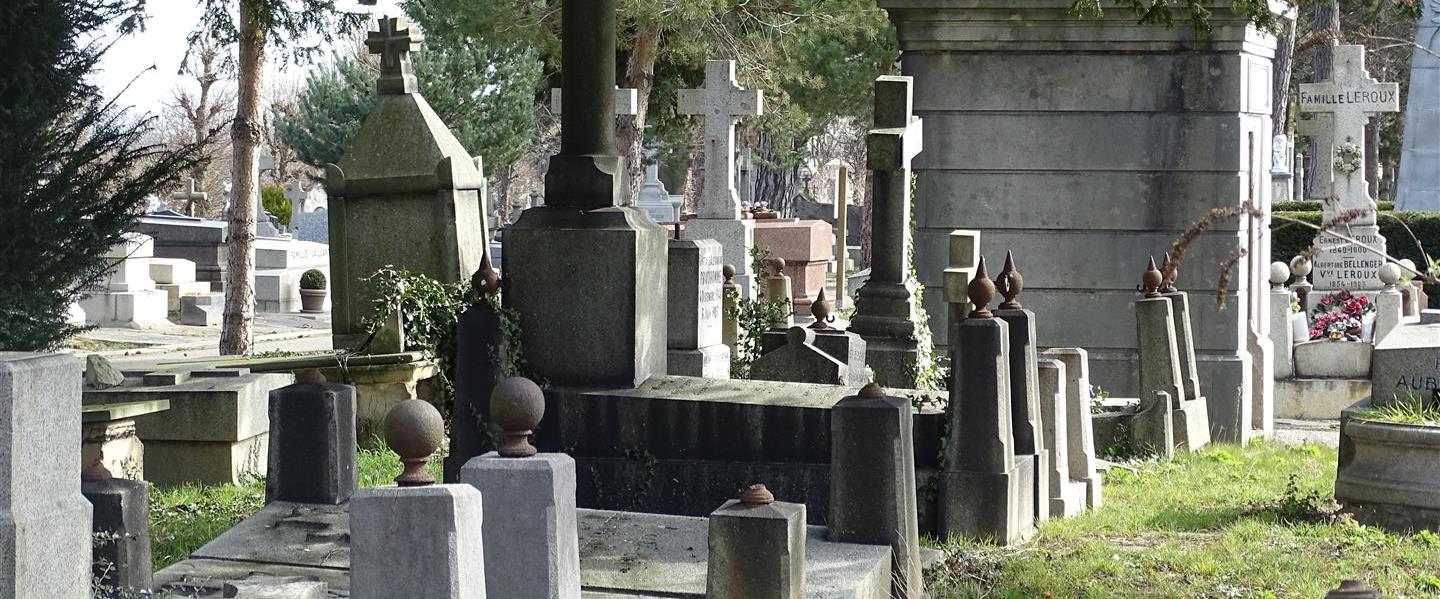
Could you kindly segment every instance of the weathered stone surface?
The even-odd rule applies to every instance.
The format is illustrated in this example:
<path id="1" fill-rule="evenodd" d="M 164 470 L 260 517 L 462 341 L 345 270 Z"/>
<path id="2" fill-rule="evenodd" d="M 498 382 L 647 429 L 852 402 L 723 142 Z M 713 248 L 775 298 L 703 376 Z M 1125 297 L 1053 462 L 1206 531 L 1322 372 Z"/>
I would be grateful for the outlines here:
<path id="1" fill-rule="evenodd" d="M 97 354 L 91 354 L 86 357 L 84 373 L 84 381 L 86 386 L 92 389 L 108 389 L 124 384 L 124 375 L 110 363 L 108 359 Z"/>
<path id="2" fill-rule="evenodd" d="M 1440 427 L 1393 424 L 1367 421 L 1356 418 L 1356 412 L 1372 406 L 1371 402 L 1363 401 L 1346 409 L 1341 418 L 1339 462 L 1334 495 L 1359 521 L 1399 530 L 1433 529 L 1440 525 Z"/>
<path id="3" fill-rule="evenodd" d="M 1370 343 L 1338 341 L 1319 339 L 1320 340 L 1298 342 L 1294 347 L 1295 373 L 1296 378 L 1366 378 L 1371 372 L 1372 353 L 1373 347 Z"/>
<path id="4" fill-rule="evenodd" d="M 336 504 L 350 500 L 357 486 L 355 388 L 349 385 L 329 383 L 297 383 L 269 392 L 269 451 L 266 481 L 266 501 Z"/>
<path id="5" fill-rule="evenodd" d="M 1433 53 L 1440 49 L 1440 5 L 1427 2 L 1424 6 L 1425 15 L 1417 22 L 1416 43 L 1412 58 L 1405 117 L 1406 127 L 1396 191 L 1396 210 L 1440 210 L 1440 169 L 1428 168 L 1424 166 L 1440 163 L 1440 110 L 1440 62 Z"/>
<path id="6" fill-rule="evenodd" d="M 144 482 L 117 478 L 101 480 L 84 480 L 81 486 L 82 493 L 93 507 L 93 531 L 95 535 L 92 562 L 93 577 L 98 584 L 117 589 L 136 590 L 149 590 L 152 586 L 151 553 L 149 519 L 148 487 Z"/>
<path id="7" fill-rule="evenodd" d="M 747 599 L 757 597 L 772 597 L 778 599 L 803 599 L 805 595 L 806 528 L 805 505 L 777 501 L 766 505 L 750 505 L 731 499 L 710 515 L 708 572 L 705 597 L 709 599 Z"/>
<path id="8" fill-rule="evenodd" d="M 498 380 L 495 352 L 506 349 L 499 316 L 486 300 L 471 304 L 460 316 L 457 324 L 454 391 L 455 402 L 452 415 L 449 453 L 444 462 L 444 482 L 459 483 L 461 470 L 468 461 L 489 451 L 494 448 L 489 405 L 490 396 Z"/>
<path id="9" fill-rule="evenodd" d="M 1440 350 L 1436 341 L 1440 338 L 1440 325 L 1406 324 L 1396 328 L 1389 335 L 1374 346 L 1373 367 L 1370 378 L 1372 385 L 1372 396 L 1376 405 L 1384 406 L 1407 400 L 1430 401 L 1440 389 Z M 1332 342 L 1333 345 L 1365 345 L 1369 344 Z"/>
<path id="10" fill-rule="evenodd" d="M 785 272 L 793 282 L 790 298 L 797 314 L 808 315 L 812 304 L 829 279 L 830 266 L 834 258 L 834 235 L 832 226 L 821 220 L 776 219 L 754 220 L 754 234 L 755 244 L 769 249 L 773 255 L 785 260 Z"/>
<path id="11" fill-rule="evenodd" d="M 1163 392 L 1173 403 L 1168 409 L 1174 420 L 1170 437 L 1181 448 L 1188 451 L 1197 450 L 1210 442 L 1212 431 L 1206 397 L 1186 399 L 1187 385 L 1184 381 L 1184 359 L 1180 354 L 1175 325 L 1173 297 L 1158 297 L 1135 301 L 1135 311 L 1140 362 L 1139 376 L 1142 399 L 1149 399 Z M 1157 430 L 1153 435 L 1147 434 L 1145 439 L 1150 443 L 1158 442 L 1163 436 Z M 1243 414 L 1248 414 L 1250 405 L 1248 397 L 1245 404 L 1235 404 Z M 1236 420 L 1250 426 L 1249 418 Z"/>
<path id="12" fill-rule="evenodd" d="M 1049 460 L 1044 474 L 1048 479 L 1049 495 L 1043 505 L 1052 518 L 1066 518 L 1085 510 L 1087 489 L 1085 483 L 1071 480 L 1069 472 L 1069 452 L 1067 415 L 1066 376 L 1064 363 L 1051 359 L 1041 359 L 1036 362 L 1039 379 L 1039 389 L 1045 438 L 1045 445 Z"/>
<path id="13" fill-rule="evenodd" d="M 1334 420 L 1347 407 L 1371 395 L 1371 383 L 1369 379 L 1294 379 L 1276 381 L 1275 392 L 1276 418 L 1311 420 Z"/>
<path id="14" fill-rule="evenodd" d="M 223 584 L 223 596 L 227 598 L 244 599 L 324 599 L 328 596 L 326 584 L 312 577 L 277 577 L 262 575 L 251 575 L 242 580 L 229 581 Z"/>
<path id="15" fill-rule="evenodd" d="M 351 596 L 357 599 L 393 599 L 397 597 L 420 599 L 485 599 L 486 595 L 485 569 L 477 566 L 485 563 L 482 533 L 483 511 L 481 494 L 469 485 L 433 485 L 424 487 L 363 489 L 357 492 L 350 503 L 352 544 Z"/>
<path id="16" fill-rule="evenodd" d="M 857 387 L 870 382 L 866 357 L 866 344 L 863 338 L 854 333 L 833 328 L 811 329 L 815 334 L 815 339 L 811 343 L 824 353 L 846 364 L 848 369 L 845 379 L 849 385 Z M 765 332 L 762 342 L 762 355 L 767 354 L 784 346 L 788 340 L 788 330 L 772 330 Z"/>
<path id="17" fill-rule="evenodd" d="M 579 599 L 581 588 L 580 563 L 576 514 L 575 461 L 565 454 L 541 454 L 526 458 L 507 458 L 493 452 L 470 460 L 462 469 L 461 482 L 477 489 L 485 499 L 485 582 L 488 596 L 518 599 Z"/>
<path id="18" fill-rule="evenodd" d="M 1096 467 L 1096 446 L 1092 423 L 1092 404 L 1087 351 L 1080 348 L 1049 348 L 1041 352 L 1041 356 L 1059 361 L 1064 367 L 1064 392 L 1066 396 L 1066 431 L 1068 466 L 1068 475 L 1071 480 L 1083 483 L 1086 487 L 1086 504 L 1091 509 L 1098 509 L 1102 504 L 1102 478 Z"/>
<path id="19" fill-rule="evenodd" d="M 1050 457 L 1045 444 L 1043 416 L 1036 365 L 1037 361 L 1036 322 L 1035 313 L 1025 309 L 994 310 L 995 317 L 1007 322 L 1009 333 L 1009 391 L 1011 406 L 1011 421 L 1014 432 L 1014 452 L 1018 455 L 1032 455 L 1035 466 L 1036 481 L 1034 486 L 1037 523 L 1047 521 L 1050 515 L 1048 507 L 1050 494 L 1048 473 Z"/>
<path id="20" fill-rule="evenodd" d="M 1288 379 L 1294 376 L 1294 345 L 1296 341 L 1292 324 L 1292 301 L 1294 297 L 1290 290 L 1281 285 L 1270 290 L 1268 307 L 1271 321 L 1270 335 L 1275 352 L 1274 367 L 1274 378 L 1278 380 Z M 1277 416 L 1279 409 L 1277 400 Z"/>
<path id="21" fill-rule="evenodd" d="M 708 239 L 716 241 L 722 246 L 723 263 L 734 267 L 736 271 L 733 281 L 740 286 L 743 297 L 754 298 L 758 292 L 758 279 L 763 280 L 764 274 L 754 272 L 751 265 L 750 249 L 755 245 L 754 233 L 755 225 L 753 220 L 706 218 L 697 218 L 686 221 L 682 234 L 684 238 L 693 240 Z"/>
<path id="22" fill-rule="evenodd" d="M 730 348 L 722 343 L 723 306 L 723 247 L 714 240 L 672 240 L 669 244 L 668 288 L 667 369 L 670 375 L 728 378 L 730 369 Z"/>
<path id="23" fill-rule="evenodd" d="M 90 592 L 91 524 L 92 505 L 80 494 L 80 427 L 81 363 L 70 355 L 0 352 L 0 482 L 0 538 L 0 597 L 19 599 L 48 599 L 58 597 L 88 597 Z"/>
<path id="24" fill-rule="evenodd" d="M 787 344 L 763 355 L 751 364 L 750 378 L 760 380 L 833 385 L 848 385 L 847 376 L 850 370 L 848 365 L 818 348 L 815 343 L 817 337 L 814 330 L 796 326 L 787 331 Z"/>
<path id="25" fill-rule="evenodd" d="M 219 294 L 198 295 L 184 296 L 180 298 L 180 316 L 181 324 L 189 326 L 218 326 L 222 322 L 224 306 L 224 296 Z"/>
<path id="26" fill-rule="evenodd" d="M 219 220 L 207 220 L 196 218 L 149 215 L 135 220 L 135 231 L 154 238 L 154 255 L 158 258 L 168 258 L 188 260 L 195 264 L 195 280 L 223 284 L 228 257 L 226 222 Z"/>

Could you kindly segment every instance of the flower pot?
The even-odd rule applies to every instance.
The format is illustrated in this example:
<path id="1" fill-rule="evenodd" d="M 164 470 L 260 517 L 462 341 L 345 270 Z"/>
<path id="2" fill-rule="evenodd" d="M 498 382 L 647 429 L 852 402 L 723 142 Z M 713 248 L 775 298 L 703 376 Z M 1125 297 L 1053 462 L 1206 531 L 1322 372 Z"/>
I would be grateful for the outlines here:
<path id="1" fill-rule="evenodd" d="M 320 313 L 324 311 L 324 306 L 328 291 L 325 289 L 300 289 L 302 313 Z"/>
<path id="2" fill-rule="evenodd" d="M 773 211 L 767 212 L 759 212 L 753 213 L 753 220 L 771 220 L 778 219 L 780 213 Z"/>

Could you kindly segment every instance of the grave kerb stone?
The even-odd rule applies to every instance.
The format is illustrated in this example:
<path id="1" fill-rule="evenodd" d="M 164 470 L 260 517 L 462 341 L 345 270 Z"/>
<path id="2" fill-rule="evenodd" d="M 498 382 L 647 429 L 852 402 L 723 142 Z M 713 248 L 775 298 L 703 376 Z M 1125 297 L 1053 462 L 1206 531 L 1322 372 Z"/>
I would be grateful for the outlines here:
<path id="1" fill-rule="evenodd" d="M 483 599 L 487 596 L 483 530 L 484 513 L 481 493 L 470 485 L 433 485 L 416 487 L 381 487 L 358 490 L 350 503 L 351 545 L 351 596 L 355 599 L 394 599 L 399 596 L 420 599 Z"/>
<path id="2" fill-rule="evenodd" d="M 1037 364 L 1039 388 L 1048 463 L 1044 474 L 1048 479 L 1048 496 L 1043 504 L 1051 518 L 1066 518 L 1077 514 L 1085 510 L 1087 489 L 1085 484 L 1071 479 L 1069 473 L 1067 407 L 1066 385 L 1067 381 L 1064 362 L 1052 359 L 1038 359 Z"/>
<path id="3" fill-rule="evenodd" d="M 805 597 L 805 567 L 806 521 L 804 504 L 777 502 L 761 505 L 749 505 L 738 500 L 729 500 L 710 515 L 706 599 L 752 599 L 760 597 L 779 599 L 801 599 Z"/>
<path id="4" fill-rule="evenodd" d="M 576 462 L 567 455 L 542 453 L 531 457 L 504 457 L 492 452 L 470 460 L 462 469 L 461 482 L 476 488 L 485 499 L 484 552 L 487 596 L 517 599 L 580 599 L 581 589 L 576 502 Z"/>

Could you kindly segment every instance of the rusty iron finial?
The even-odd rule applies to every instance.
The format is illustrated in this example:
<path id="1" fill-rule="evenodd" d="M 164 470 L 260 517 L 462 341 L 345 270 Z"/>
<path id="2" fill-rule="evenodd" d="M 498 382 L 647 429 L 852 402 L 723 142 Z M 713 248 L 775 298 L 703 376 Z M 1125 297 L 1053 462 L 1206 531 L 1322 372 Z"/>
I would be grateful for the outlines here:
<path id="1" fill-rule="evenodd" d="M 1157 268 L 1154 257 L 1149 257 L 1146 269 L 1142 275 L 1142 280 L 1140 290 L 1146 299 L 1161 297 L 1159 288 L 1163 281 L 1162 275 Z"/>
<path id="2" fill-rule="evenodd" d="M 1004 301 L 998 305 L 999 309 L 1020 309 L 1024 307 L 1016 299 L 1023 288 L 1023 277 L 1019 272 L 1015 265 L 1012 252 L 1008 251 L 1001 272 L 995 281 L 998 292 L 1004 297 Z"/>
<path id="3" fill-rule="evenodd" d="M 863 386 L 858 393 L 859 397 L 867 399 L 879 399 L 885 397 L 885 390 L 877 383 L 872 381 Z"/>
<path id="4" fill-rule="evenodd" d="M 782 277 L 786 264 L 784 259 L 779 257 L 772 257 L 768 259 L 768 264 L 771 270 L 771 277 Z"/>
<path id="5" fill-rule="evenodd" d="M 740 502 L 749 506 L 759 506 L 772 504 L 775 500 L 773 493 L 762 483 L 755 483 L 745 488 L 739 495 Z"/>
<path id="6" fill-rule="evenodd" d="M 824 287 L 822 287 L 815 301 L 811 304 L 810 308 L 811 314 L 815 321 L 811 326 L 812 329 L 826 330 L 830 328 L 829 323 L 835 320 L 833 313 L 833 303 L 826 298 Z"/>
<path id="7" fill-rule="evenodd" d="M 1178 276 L 1178 269 L 1176 264 L 1172 263 L 1170 252 L 1166 252 L 1163 257 L 1160 269 L 1162 277 L 1162 281 L 1158 291 L 1163 294 L 1176 293 L 1175 281 Z"/>
<path id="8" fill-rule="evenodd" d="M 323 384 L 327 382 L 326 377 L 317 369 L 311 368 L 302 370 L 296 375 L 296 383 Z"/>
<path id="9" fill-rule="evenodd" d="M 994 298 L 996 291 L 995 283 L 990 280 L 986 267 L 985 257 L 981 256 L 978 265 L 976 274 L 967 287 L 968 297 L 974 307 L 970 314 L 971 317 L 982 318 L 991 318 L 994 314 L 986 307 Z"/>
<path id="10" fill-rule="evenodd" d="M 487 296 L 492 295 L 498 292 L 500 288 L 499 283 L 499 277 L 491 263 L 488 249 L 482 253 L 482 260 L 480 266 L 473 275 L 471 281 L 472 287 L 481 295 Z"/>
<path id="11" fill-rule="evenodd" d="M 92 463 L 81 474 L 82 481 L 98 481 L 109 480 L 113 478 L 113 474 L 108 470 L 104 464 L 103 449 Z"/>
<path id="12" fill-rule="evenodd" d="M 543 417 L 545 407 L 543 391 L 532 381 L 523 377 L 510 377 L 495 386 L 490 398 L 491 419 L 502 430 L 497 452 L 503 457 L 530 457 L 537 453 L 536 448 L 530 444 L 528 438 Z"/>
<path id="13" fill-rule="evenodd" d="M 435 483 L 435 479 L 426 468 L 428 460 L 444 441 L 444 422 L 438 410 L 428 402 L 416 399 L 412 399 L 400 403 L 390 410 L 384 421 L 385 440 L 392 451 L 399 455 L 405 470 L 394 480 L 400 487 L 428 486 Z"/>
<path id="14" fill-rule="evenodd" d="M 724 285 L 736 285 L 733 280 L 736 273 L 735 267 L 731 264 L 724 264 L 722 268 L 722 272 L 724 279 Z"/>

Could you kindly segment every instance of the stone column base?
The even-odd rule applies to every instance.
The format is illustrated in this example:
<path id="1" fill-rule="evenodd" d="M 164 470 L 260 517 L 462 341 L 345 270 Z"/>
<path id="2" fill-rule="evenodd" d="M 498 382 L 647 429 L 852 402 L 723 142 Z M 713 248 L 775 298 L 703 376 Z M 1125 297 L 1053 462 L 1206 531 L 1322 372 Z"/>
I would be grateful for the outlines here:
<path id="1" fill-rule="evenodd" d="M 667 374 L 677 376 L 687 376 L 722 379 L 728 379 L 731 375 L 731 352 L 728 346 L 722 344 L 692 349 L 668 349 L 667 354 Z"/>
<path id="2" fill-rule="evenodd" d="M 941 535 L 956 535 L 975 540 L 990 539 L 998 545 L 1008 545 L 1024 542 L 1034 533 L 1034 498 L 1035 464 L 1031 456 L 1017 456 L 1013 466 L 1008 472 L 998 473 L 962 471 L 949 471 L 941 473 Z"/>

